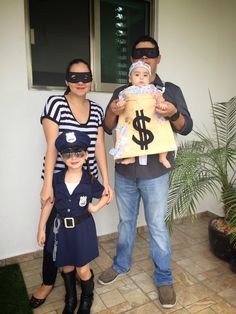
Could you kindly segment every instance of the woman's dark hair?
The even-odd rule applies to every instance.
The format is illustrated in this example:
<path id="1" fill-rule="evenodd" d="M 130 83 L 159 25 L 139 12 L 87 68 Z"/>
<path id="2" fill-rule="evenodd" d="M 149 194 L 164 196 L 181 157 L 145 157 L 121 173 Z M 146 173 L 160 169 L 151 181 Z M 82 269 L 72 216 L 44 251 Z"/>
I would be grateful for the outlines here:
<path id="1" fill-rule="evenodd" d="M 69 73 L 71 68 L 74 64 L 84 63 L 82 64 L 85 64 L 88 68 L 90 73 L 92 74 L 92 72 L 90 66 L 88 62 L 80 58 L 78 58 L 71 60 L 68 64 L 66 70 L 65 76 L 66 78 Z M 64 95 L 67 95 L 70 91 L 70 89 L 68 85 L 67 88 L 65 92 L 64 91 Z"/>

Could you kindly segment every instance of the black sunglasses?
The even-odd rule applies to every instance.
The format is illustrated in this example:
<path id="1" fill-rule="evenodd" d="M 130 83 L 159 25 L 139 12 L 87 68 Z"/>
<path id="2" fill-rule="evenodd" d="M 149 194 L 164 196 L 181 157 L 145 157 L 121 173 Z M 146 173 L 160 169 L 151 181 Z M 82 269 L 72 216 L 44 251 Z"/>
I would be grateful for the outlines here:
<path id="1" fill-rule="evenodd" d="M 71 83 L 80 83 L 78 82 L 88 83 L 92 81 L 92 76 L 91 72 L 71 72 L 67 73 L 66 77 L 66 81 L 70 82 Z"/>
<path id="2" fill-rule="evenodd" d="M 61 154 L 62 158 L 66 160 L 71 158 L 74 157 L 83 158 L 85 155 L 85 151 L 72 151 L 68 152 L 62 152 Z"/>
<path id="3" fill-rule="evenodd" d="M 132 52 L 132 57 L 135 59 L 140 59 L 145 56 L 145 57 L 150 58 L 155 58 L 159 56 L 159 49 L 155 47 L 153 48 L 134 48 Z"/>

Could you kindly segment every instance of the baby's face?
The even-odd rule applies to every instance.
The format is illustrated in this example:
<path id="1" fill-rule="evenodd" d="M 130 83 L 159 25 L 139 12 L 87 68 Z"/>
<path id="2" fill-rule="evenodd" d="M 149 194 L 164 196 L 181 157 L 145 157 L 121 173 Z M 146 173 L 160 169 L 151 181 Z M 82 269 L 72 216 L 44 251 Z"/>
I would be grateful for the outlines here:
<path id="1" fill-rule="evenodd" d="M 130 81 L 132 85 L 140 86 L 144 86 L 149 84 L 150 80 L 150 75 L 148 71 L 145 68 L 141 67 L 136 67 L 131 73 L 129 81 Z"/>

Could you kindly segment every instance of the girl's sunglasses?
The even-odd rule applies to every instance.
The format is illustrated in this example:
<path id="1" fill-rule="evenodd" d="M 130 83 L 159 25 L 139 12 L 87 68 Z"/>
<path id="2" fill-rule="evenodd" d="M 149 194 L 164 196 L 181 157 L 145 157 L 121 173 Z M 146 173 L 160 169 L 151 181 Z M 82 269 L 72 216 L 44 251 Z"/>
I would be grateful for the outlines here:
<path id="1" fill-rule="evenodd" d="M 69 159 L 73 157 L 83 158 L 85 155 L 85 151 L 73 151 L 75 152 L 71 151 L 73 152 L 62 152 L 61 154 L 62 158 L 66 160 L 67 159 Z"/>

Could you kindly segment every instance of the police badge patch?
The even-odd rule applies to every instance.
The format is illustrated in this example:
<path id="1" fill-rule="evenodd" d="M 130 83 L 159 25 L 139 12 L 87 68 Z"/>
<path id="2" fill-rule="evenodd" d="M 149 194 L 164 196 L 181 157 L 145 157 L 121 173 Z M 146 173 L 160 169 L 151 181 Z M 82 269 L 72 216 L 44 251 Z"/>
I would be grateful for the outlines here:
<path id="1" fill-rule="evenodd" d="M 87 203 L 87 196 L 80 196 L 79 202 L 79 206 L 84 207 Z"/>
<path id="2" fill-rule="evenodd" d="M 66 136 L 66 140 L 68 143 L 72 143 L 76 141 L 76 137 L 74 132 L 69 132 L 65 134 Z"/>

